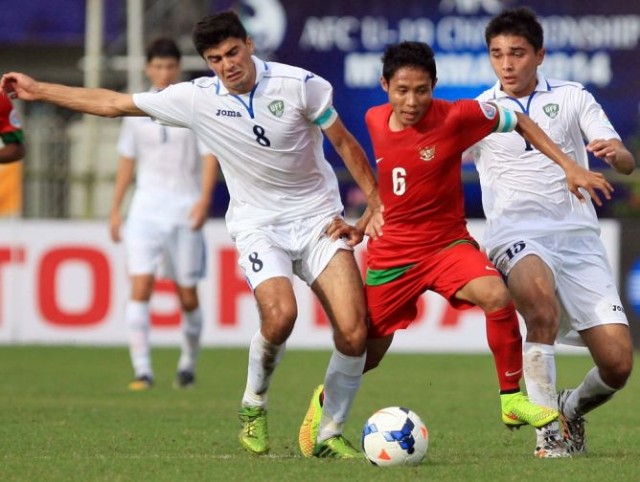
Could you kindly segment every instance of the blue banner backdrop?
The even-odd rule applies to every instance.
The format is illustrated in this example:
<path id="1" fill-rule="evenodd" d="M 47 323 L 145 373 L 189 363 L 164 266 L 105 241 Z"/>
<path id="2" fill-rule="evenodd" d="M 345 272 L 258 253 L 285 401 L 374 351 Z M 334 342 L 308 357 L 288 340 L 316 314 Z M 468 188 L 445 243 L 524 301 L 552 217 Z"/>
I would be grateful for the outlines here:
<path id="1" fill-rule="evenodd" d="M 590 0 L 551 1 L 539 0 L 502 2 L 497 0 L 441 0 L 437 1 L 399 0 L 392 2 L 385 0 L 324 0 L 320 2 L 301 2 L 297 0 L 245 0 L 215 2 L 212 11 L 230 7 L 239 10 L 263 57 L 304 67 L 329 80 L 335 88 L 335 103 L 344 121 L 371 154 L 363 117 L 368 107 L 386 100 L 379 86 L 381 52 L 387 44 L 405 40 L 425 41 L 435 49 L 438 69 L 437 97 L 452 99 L 473 97 L 495 82 L 486 51 L 484 29 L 488 20 L 506 6 L 527 5 L 535 10 L 544 26 L 547 54 L 542 69 L 546 76 L 582 82 L 603 106 L 624 140 L 639 131 L 640 68 L 640 4 L 623 0 L 600 1 Z"/>

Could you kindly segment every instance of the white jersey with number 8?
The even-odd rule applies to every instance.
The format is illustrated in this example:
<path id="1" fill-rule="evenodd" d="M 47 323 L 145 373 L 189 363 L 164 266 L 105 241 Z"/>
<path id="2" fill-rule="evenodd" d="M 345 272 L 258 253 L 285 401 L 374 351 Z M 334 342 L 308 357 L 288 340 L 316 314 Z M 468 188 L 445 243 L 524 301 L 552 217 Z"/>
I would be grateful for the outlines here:
<path id="1" fill-rule="evenodd" d="M 316 215 L 337 213 L 342 210 L 337 180 L 332 168 L 324 157 L 322 128 L 329 127 L 338 116 L 332 106 L 332 87 L 326 80 L 300 68 L 272 62 L 265 62 L 253 56 L 257 74 L 255 88 L 249 93 L 241 95 L 230 94 L 218 79 L 206 77 L 174 85 L 160 92 L 134 94 L 134 101 L 139 108 L 163 123 L 191 128 L 218 158 L 231 198 L 226 217 L 227 226 L 232 236 L 241 231 L 259 226 L 284 223 Z"/>

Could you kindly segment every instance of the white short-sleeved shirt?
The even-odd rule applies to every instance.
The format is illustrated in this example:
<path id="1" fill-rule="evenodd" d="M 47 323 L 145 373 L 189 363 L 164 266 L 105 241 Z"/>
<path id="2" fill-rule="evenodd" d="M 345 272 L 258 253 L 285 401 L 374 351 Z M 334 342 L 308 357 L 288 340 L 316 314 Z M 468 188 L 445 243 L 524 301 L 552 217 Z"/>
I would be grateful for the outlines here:
<path id="1" fill-rule="evenodd" d="M 597 216 L 588 194 L 583 192 L 587 201 L 583 204 L 568 190 L 564 172 L 560 166 L 537 150 L 528 145 L 522 136 L 515 132 L 492 134 L 480 141 L 469 150 L 474 159 L 480 178 L 484 211 L 487 221 L 483 244 L 489 251 L 494 247 L 524 234 L 528 236 L 543 236 L 561 231 L 586 229 L 599 233 Z M 501 90 L 499 82 L 492 88 L 477 96 L 478 100 L 495 102 L 502 106 L 529 115 L 562 150 L 582 166 L 588 169 L 588 159 L 584 140 L 620 138 L 601 107 L 580 83 L 545 78 L 538 72 L 538 82 L 535 91 L 528 97 L 516 99 L 508 96 Z"/>
<path id="2" fill-rule="evenodd" d="M 160 222 L 171 225 L 189 224 L 188 214 L 201 193 L 202 185 L 202 156 L 207 153 L 206 147 L 199 142 L 194 132 L 185 128 L 163 126 L 146 117 L 129 117 L 123 119 L 117 146 L 118 153 L 122 156 L 134 158 L 137 164 L 136 187 L 129 211 L 129 219 L 142 219 Z"/>
<path id="3" fill-rule="evenodd" d="M 332 87 L 327 81 L 303 69 L 274 62 L 265 62 L 253 56 L 257 72 L 256 85 L 251 92 L 241 95 L 230 94 L 218 79 L 206 77 L 174 85 L 160 92 L 135 94 L 133 98 L 136 106 L 161 122 L 191 128 L 218 158 L 230 193 L 230 203 L 226 216 L 227 226 L 232 236 L 237 232 L 255 227 L 289 222 L 322 214 L 338 213 L 342 211 L 337 179 L 323 152 L 323 135 L 321 129 L 329 127 L 338 116 L 332 106 Z"/>

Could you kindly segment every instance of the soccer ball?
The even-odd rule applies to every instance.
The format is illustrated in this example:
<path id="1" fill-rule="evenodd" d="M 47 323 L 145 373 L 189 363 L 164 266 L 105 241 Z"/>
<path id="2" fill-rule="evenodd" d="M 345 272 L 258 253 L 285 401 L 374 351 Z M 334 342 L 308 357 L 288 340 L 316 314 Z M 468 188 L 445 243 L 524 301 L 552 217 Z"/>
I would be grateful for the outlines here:
<path id="1" fill-rule="evenodd" d="M 428 448 L 428 432 L 426 426 L 417 414 L 407 408 L 397 407 L 389 407 L 376 411 L 366 422 L 362 434 L 362 448 L 367 459 L 373 464 L 379 466 L 418 465 L 424 458 Z"/>

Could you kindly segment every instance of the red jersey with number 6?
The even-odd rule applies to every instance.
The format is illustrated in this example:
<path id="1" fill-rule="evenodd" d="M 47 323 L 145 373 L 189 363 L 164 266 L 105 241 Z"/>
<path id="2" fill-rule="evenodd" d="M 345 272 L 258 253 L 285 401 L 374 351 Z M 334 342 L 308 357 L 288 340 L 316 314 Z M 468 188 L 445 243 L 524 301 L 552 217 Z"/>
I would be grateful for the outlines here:
<path id="1" fill-rule="evenodd" d="M 370 239 L 368 245 L 368 268 L 373 269 L 386 269 L 414 263 L 458 240 L 473 240 L 466 227 L 461 170 L 462 155 L 465 150 L 492 132 L 499 124 L 499 112 L 494 105 L 473 100 L 463 100 L 455 102 L 433 99 L 428 111 L 417 124 L 398 131 L 391 131 L 388 123 L 393 110 L 390 103 L 374 107 L 367 111 L 365 118 L 371 139 L 377 164 L 379 190 L 384 208 L 384 218 L 383 235 L 376 240 Z"/>

